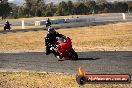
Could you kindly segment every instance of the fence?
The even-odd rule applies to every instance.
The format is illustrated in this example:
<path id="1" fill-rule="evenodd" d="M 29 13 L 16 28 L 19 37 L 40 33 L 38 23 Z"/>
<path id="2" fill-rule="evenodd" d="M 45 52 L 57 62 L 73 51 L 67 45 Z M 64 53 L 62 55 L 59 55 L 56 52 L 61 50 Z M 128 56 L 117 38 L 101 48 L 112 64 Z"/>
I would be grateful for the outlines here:
<path id="1" fill-rule="evenodd" d="M 96 14 L 93 16 L 85 15 L 74 18 L 57 19 L 50 19 L 52 24 L 59 24 L 66 25 L 64 24 L 69 23 L 68 25 L 70 25 L 70 23 L 77 23 L 78 24 L 79 22 L 80 24 L 83 23 L 87 22 L 85 23 L 100 22 L 113 21 L 117 22 L 115 21 L 132 21 L 132 13 L 124 13 L 126 14 L 122 13 L 124 14 L 120 13 L 111 13 L 107 14 L 97 14 L 96 16 Z M 22 26 L 22 24 L 22 22 L 24 27 L 25 26 L 35 26 L 33 25 L 38 26 L 45 25 L 46 21 L 46 18 L 44 18 L 44 20 L 37 18 L 39 19 L 24 19 L 24 21 L 23 23 L 22 21 L 22 19 L 12 20 L 10 20 L 10 22 L 12 25 L 13 26 Z M 2 25 L 4 25 L 5 21 L 0 21 L 0 25 L 4 26 Z"/>
<path id="2" fill-rule="evenodd" d="M 95 20 L 95 18 L 68 18 L 70 19 L 66 18 L 68 19 L 50 19 L 51 23 L 54 24 L 60 24 L 69 23 L 82 22 L 94 22 Z M 44 25 L 46 24 L 46 20 L 41 20 L 39 21 L 35 21 L 35 26 L 39 26 Z"/>

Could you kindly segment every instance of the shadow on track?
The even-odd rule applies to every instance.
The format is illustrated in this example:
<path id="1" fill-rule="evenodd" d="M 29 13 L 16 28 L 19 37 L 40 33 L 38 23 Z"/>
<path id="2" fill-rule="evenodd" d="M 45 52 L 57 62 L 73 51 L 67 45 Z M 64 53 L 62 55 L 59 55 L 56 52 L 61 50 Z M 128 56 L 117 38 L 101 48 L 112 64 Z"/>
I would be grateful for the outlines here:
<path id="1" fill-rule="evenodd" d="M 92 61 L 100 59 L 101 58 L 78 58 L 78 60 L 66 59 L 63 61 L 67 60 L 72 61 L 81 61 L 86 60 L 84 61 L 88 60 L 86 61 Z"/>
<path id="2" fill-rule="evenodd" d="M 78 58 L 77 62 L 79 60 L 97 60 L 101 58 Z"/>

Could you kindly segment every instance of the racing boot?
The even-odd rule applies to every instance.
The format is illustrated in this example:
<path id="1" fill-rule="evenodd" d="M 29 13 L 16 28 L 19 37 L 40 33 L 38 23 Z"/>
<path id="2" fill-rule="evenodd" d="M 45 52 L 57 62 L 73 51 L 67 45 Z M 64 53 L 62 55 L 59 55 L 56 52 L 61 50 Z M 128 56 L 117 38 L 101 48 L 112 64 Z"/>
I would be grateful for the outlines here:
<path id="1" fill-rule="evenodd" d="M 56 56 L 58 59 L 58 61 L 64 61 L 64 58 L 62 56 L 58 55 Z"/>
<path id="2" fill-rule="evenodd" d="M 46 53 L 44 54 L 49 55 L 51 53 L 50 48 L 49 46 L 46 46 Z"/>

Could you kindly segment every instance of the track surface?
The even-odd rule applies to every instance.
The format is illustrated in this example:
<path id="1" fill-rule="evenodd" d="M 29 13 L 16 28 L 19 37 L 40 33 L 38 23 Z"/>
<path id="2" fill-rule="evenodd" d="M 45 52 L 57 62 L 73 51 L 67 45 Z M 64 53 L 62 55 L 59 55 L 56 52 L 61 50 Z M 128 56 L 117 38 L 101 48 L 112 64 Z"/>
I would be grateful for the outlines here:
<path id="1" fill-rule="evenodd" d="M 85 68 L 88 74 L 94 73 L 95 74 L 102 74 L 106 73 L 115 74 L 124 74 L 129 73 L 132 77 L 132 51 L 128 52 L 124 51 L 95 51 L 91 52 L 78 52 L 79 58 L 79 60 L 75 61 L 71 60 L 59 61 L 52 54 L 48 56 L 46 56 L 44 52 L 33 52 L 15 53 L 0 53 L 0 70 L 14 71 L 25 70 L 35 71 L 44 72 L 61 72 L 73 74 L 76 74 L 77 70 L 77 68 L 81 65 Z"/>

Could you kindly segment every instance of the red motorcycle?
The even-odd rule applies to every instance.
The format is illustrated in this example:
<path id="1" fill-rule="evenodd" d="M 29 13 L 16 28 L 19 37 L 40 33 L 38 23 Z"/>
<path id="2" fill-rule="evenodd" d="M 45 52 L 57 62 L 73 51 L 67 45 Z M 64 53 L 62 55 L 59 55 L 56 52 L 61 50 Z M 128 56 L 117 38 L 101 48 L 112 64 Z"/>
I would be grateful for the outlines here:
<path id="1" fill-rule="evenodd" d="M 72 43 L 70 38 L 68 37 L 63 37 L 65 36 L 61 37 L 57 37 L 56 40 L 57 38 L 56 44 L 55 42 L 56 47 L 52 47 L 51 50 L 54 55 L 60 60 L 64 60 L 61 58 L 66 58 L 74 60 L 77 60 L 78 59 L 78 55 L 77 54 L 72 47 Z"/>

